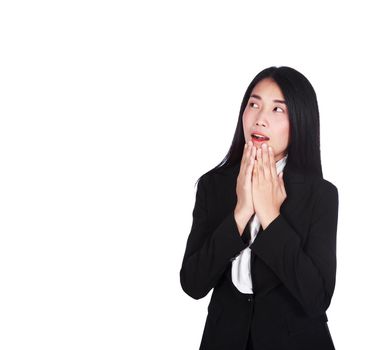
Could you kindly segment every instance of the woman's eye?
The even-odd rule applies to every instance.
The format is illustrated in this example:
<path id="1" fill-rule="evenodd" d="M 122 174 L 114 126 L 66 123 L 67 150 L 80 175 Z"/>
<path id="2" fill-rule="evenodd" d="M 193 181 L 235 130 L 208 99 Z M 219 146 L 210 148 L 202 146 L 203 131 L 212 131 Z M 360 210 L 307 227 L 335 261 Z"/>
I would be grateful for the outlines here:
<path id="1" fill-rule="evenodd" d="M 284 110 L 280 107 L 275 107 L 275 109 L 278 108 L 283 112 Z"/>
<path id="2" fill-rule="evenodd" d="M 253 102 L 252 103 L 251 101 L 250 106 L 254 107 L 252 106 L 255 105 L 257 106 L 257 104 Z"/>

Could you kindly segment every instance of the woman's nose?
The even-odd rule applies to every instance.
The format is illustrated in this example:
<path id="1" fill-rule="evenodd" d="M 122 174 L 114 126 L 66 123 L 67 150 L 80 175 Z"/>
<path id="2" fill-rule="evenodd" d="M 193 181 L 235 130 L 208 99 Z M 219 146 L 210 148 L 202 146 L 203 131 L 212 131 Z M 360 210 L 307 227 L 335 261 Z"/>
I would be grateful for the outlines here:
<path id="1" fill-rule="evenodd" d="M 258 114 L 256 118 L 255 124 L 258 125 L 262 125 L 267 126 L 267 121 L 266 114 L 265 112 L 262 112 L 258 113 Z"/>

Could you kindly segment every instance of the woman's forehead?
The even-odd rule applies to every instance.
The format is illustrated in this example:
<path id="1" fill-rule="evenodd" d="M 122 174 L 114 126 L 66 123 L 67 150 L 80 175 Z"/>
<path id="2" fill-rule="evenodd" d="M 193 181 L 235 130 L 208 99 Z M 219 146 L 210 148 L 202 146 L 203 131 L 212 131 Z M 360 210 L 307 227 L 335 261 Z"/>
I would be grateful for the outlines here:
<path id="1" fill-rule="evenodd" d="M 284 97 L 280 88 L 277 83 L 273 80 L 268 78 L 265 78 L 255 85 L 249 97 L 253 97 L 259 99 L 268 100 L 282 100 L 285 98 Z"/>

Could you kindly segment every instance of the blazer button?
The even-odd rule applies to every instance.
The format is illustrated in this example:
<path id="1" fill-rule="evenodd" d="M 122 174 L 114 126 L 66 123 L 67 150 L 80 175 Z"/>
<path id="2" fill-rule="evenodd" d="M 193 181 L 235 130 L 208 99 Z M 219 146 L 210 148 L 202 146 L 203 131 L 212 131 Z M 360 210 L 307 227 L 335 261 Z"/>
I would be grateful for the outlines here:
<path id="1" fill-rule="evenodd" d="M 250 297 L 246 300 L 249 302 L 252 302 L 253 298 L 252 300 L 252 297 Z"/>

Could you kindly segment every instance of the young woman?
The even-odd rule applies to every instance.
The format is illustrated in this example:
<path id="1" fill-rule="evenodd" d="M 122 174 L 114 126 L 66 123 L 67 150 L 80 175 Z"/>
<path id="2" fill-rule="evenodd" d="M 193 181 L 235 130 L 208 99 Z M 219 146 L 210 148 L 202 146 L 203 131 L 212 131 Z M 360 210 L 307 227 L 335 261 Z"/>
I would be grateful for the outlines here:
<path id="1" fill-rule="evenodd" d="M 336 238 L 338 214 L 338 192 L 335 185 L 323 178 L 321 165 L 318 104 L 314 89 L 305 76 L 292 68 L 283 66 L 264 69 L 253 79 L 244 95 L 232 144 L 224 160 L 217 166 L 200 177 L 198 181 L 192 227 L 188 239 L 180 273 L 180 280 L 183 290 L 194 299 L 204 298 L 213 289 L 200 347 L 201 350 L 243 350 L 248 349 L 325 350 L 334 349 L 328 326 L 326 311 L 330 304 L 335 285 L 336 265 Z"/>

